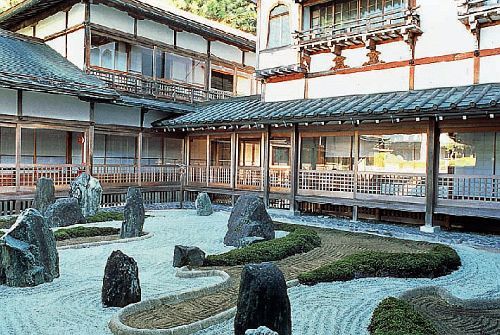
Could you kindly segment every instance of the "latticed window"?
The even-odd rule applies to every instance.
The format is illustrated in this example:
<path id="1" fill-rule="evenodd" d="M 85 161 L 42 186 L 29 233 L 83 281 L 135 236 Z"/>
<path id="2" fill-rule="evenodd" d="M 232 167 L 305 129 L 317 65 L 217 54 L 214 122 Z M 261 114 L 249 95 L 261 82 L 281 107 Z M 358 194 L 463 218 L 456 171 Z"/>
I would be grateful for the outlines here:
<path id="1" fill-rule="evenodd" d="M 284 5 L 278 5 L 270 12 L 269 27 L 268 44 L 268 48 L 274 48 L 279 47 L 286 46 L 291 44 L 291 35 L 289 19 L 289 14 L 288 7 Z"/>

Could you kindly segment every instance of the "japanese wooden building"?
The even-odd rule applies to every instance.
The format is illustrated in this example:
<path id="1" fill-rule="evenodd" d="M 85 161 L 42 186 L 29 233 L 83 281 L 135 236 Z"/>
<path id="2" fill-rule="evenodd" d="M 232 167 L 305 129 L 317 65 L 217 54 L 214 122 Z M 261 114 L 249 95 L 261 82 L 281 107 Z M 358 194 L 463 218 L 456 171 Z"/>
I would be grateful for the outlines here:
<path id="1" fill-rule="evenodd" d="M 167 74 L 180 63 L 167 62 L 171 42 L 177 44 L 185 33 L 207 35 L 194 23 L 179 27 L 167 13 L 135 1 L 98 1 L 72 4 L 85 7 L 90 16 L 84 25 L 83 70 L 102 79 L 104 96 L 80 97 L 79 102 L 88 101 L 89 115 L 95 119 L 86 120 L 80 137 L 66 134 L 66 162 L 78 152 L 83 151 L 82 167 L 100 178 L 111 193 L 121 194 L 127 185 L 141 185 L 153 201 L 178 200 L 203 189 L 222 201 L 230 201 L 240 194 L 250 192 L 261 195 L 271 207 L 286 208 L 294 212 L 334 212 L 341 215 L 404 222 L 425 223 L 425 231 L 470 217 L 500 220 L 500 0 L 388 0 L 312 1 L 257 1 L 259 17 L 256 43 L 235 33 L 224 34 L 218 29 L 208 30 L 207 44 L 202 92 L 196 91 L 197 62 L 191 62 L 191 82 L 180 83 Z M 134 43 L 145 43 L 143 21 L 155 20 L 173 30 L 173 38 L 153 47 L 152 72 L 135 73 Z M 0 26 L 38 36 L 42 2 L 30 1 L 9 13 L 0 15 Z M 106 29 L 93 22 L 92 10 L 102 10 L 102 6 L 109 6 L 119 18 L 112 25 L 125 24 L 119 12 L 126 11 L 132 25 L 130 33 L 118 33 L 118 27 Z M 18 193 L 23 191 L 24 145 L 16 150 L 3 174 Z M 127 41 L 124 45 L 114 44 L 113 67 L 103 56 L 111 34 L 116 41 Z M 139 109 L 139 125 L 121 126 L 118 118 L 132 115 Z M 35 122 L 22 110 L 14 118 L 16 123 Z M 232 67 L 232 80 L 216 73 L 219 67 Z M 73 7 L 55 5 L 52 13 L 65 12 L 69 17 Z M 11 103 L 14 107 L 24 93 L 21 86 Z M 43 175 L 43 169 L 33 165 L 33 176 Z M 48 124 L 69 123 L 57 117 Z M 189 93 L 181 94 L 177 87 L 189 87 Z M 248 64 L 254 51 L 256 55 L 255 63 Z M 0 152 L 2 165 L 8 155 Z M 52 164 L 45 171 L 59 171 Z M 61 94 L 52 83 L 52 93 Z M 59 52 L 71 61 L 70 53 Z M 66 41 L 71 31 L 66 24 Z M 211 90 L 215 86 L 228 93 Z M 12 131 L 12 123 L 4 126 Z"/>

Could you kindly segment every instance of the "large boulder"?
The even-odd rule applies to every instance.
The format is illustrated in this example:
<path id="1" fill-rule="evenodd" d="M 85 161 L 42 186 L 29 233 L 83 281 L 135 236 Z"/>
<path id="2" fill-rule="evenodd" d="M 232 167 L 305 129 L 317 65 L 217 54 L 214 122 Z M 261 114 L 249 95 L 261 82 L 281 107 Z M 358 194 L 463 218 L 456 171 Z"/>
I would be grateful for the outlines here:
<path id="1" fill-rule="evenodd" d="M 102 304 L 106 307 L 124 307 L 130 304 L 140 302 L 141 300 L 141 291 L 138 268 L 136 261 L 118 250 L 119 251 L 113 251 L 107 261 L 104 274 L 101 299 L 102 297 Z"/>
<path id="2" fill-rule="evenodd" d="M 45 212 L 45 216 L 47 223 L 50 227 L 65 227 L 77 224 L 85 224 L 86 220 L 82 213 L 82 212 L 77 200 L 74 198 L 62 198 L 64 199 L 59 199 L 53 204 L 49 206 Z"/>
<path id="3" fill-rule="evenodd" d="M 26 209 L 18 218 L 16 222 L 0 239 L 0 284 L 16 287 L 22 287 L 35 286 L 43 283 L 52 281 L 59 276 L 59 259 L 54 234 L 45 221 L 41 213 L 35 209 Z"/>
<path id="4" fill-rule="evenodd" d="M 224 243 L 229 246 L 240 247 L 248 237 L 257 237 L 266 240 L 274 239 L 275 235 L 272 219 L 269 215 L 261 198 L 250 195 L 244 195 L 239 197 L 231 213 L 228 223 L 228 230 L 224 239 Z"/>
<path id="5" fill-rule="evenodd" d="M 53 180 L 49 178 L 42 177 L 37 180 L 35 194 L 34 198 L 33 207 L 38 210 L 43 214 L 48 207 L 55 202 L 55 189 Z"/>
<path id="6" fill-rule="evenodd" d="M 81 209 L 82 213 L 86 218 L 95 215 L 99 209 L 101 202 L 102 194 L 103 190 L 99 181 L 95 178 L 85 173 L 83 173 L 70 183 L 70 196 L 77 199 Z"/>
<path id="7" fill-rule="evenodd" d="M 203 192 L 199 193 L 196 199 L 195 203 L 195 207 L 197 211 L 197 215 L 200 216 L 210 216 L 213 212 L 212 204 L 210 198 L 207 193 Z"/>
<path id="8" fill-rule="evenodd" d="M 266 327 L 262 326 L 256 329 L 250 329 L 245 332 L 245 335 L 279 335 L 278 333 L 273 331 Z"/>
<path id="9" fill-rule="evenodd" d="M 173 266 L 176 267 L 190 266 L 195 267 L 202 267 L 205 260 L 205 253 L 200 248 L 191 246 L 186 246 L 176 245 L 174 249 L 174 253 Z"/>
<path id="10" fill-rule="evenodd" d="M 253 329 L 264 326 L 276 332 L 281 335 L 291 335 L 291 311 L 290 302 L 287 293 L 287 287 L 284 276 L 280 269 L 275 265 L 271 263 L 263 263 L 246 265 L 242 272 L 237 307 L 237 312 L 234 323 L 235 335 L 244 335 L 246 330 Z"/>
<path id="11" fill-rule="evenodd" d="M 138 237 L 142 234 L 145 217 L 145 210 L 143 202 L 142 195 L 138 188 L 129 187 L 126 198 L 126 204 L 124 210 L 124 221 L 122 224 L 120 235 L 121 238 L 127 238 Z"/>

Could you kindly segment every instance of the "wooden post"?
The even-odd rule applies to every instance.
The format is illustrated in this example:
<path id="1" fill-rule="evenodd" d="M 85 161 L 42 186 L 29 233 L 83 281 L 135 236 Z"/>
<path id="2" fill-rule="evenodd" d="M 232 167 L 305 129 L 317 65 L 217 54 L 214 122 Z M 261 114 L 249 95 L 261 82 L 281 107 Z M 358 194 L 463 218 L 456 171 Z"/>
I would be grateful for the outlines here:
<path id="1" fill-rule="evenodd" d="M 426 179 L 426 199 L 425 226 L 421 226 L 421 231 L 431 233 L 438 231 L 439 227 L 434 226 L 434 211 L 436 200 L 437 180 L 439 168 L 439 130 L 435 118 L 430 118 L 427 133 L 427 156 Z"/>
<path id="2" fill-rule="evenodd" d="M 207 141 L 206 146 L 206 186 L 209 187 L 210 179 L 210 135 L 207 135 L 206 140 Z"/>
<path id="3" fill-rule="evenodd" d="M 142 152 L 143 136 L 143 132 L 141 131 L 138 136 L 137 145 L 138 146 L 137 149 L 137 174 L 138 186 L 142 186 L 142 173 L 141 169 L 142 163 Z"/>
<path id="4" fill-rule="evenodd" d="M 357 198 L 358 181 L 359 163 L 359 155 L 360 141 L 359 132 L 357 129 L 354 133 L 353 148 L 353 199 Z M 352 209 L 352 221 L 356 222 L 358 219 L 358 207 L 356 204 Z"/>
<path id="5" fill-rule="evenodd" d="M 20 187 L 21 171 L 20 166 L 21 168 L 21 139 L 22 141 L 21 132 L 21 126 L 18 122 L 18 124 L 16 124 L 15 143 L 15 164 L 16 172 L 15 176 L 16 192 L 20 191 Z"/>
<path id="6" fill-rule="evenodd" d="M 236 188 L 237 167 L 238 165 L 238 144 L 237 146 L 238 137 L 237 135 L 234 131 L 231 135 L 231 189 L 235 190 Z"/>
<path id="7" fill-rule="evenodd" d="M 297 213 L 298 207 L 295 199 L 297 194 L 298 189 L 299 171 L 299 152 L 300 148 L 299 144 L 299 133 L 297 124 L 293 124 L 293 129 L 291 133 L 291 191 L 290 206 L 290 210 L 295 216 Z"/>
<path id="8" fill-rule="evenodd" d="M 263 154 L 262 165 L 263 169 L 262 170 L 262 183 L 263 199 L 267 208 L 269 205 L 269 166 L 270 156 L 269 158 L 270 152 L 270 128 L 268 124 L 265 131 L 262 134 L 262 143 L 263 151 L 262 149 Z"/>
<path id="9" fill-rule="evenodd" d="M 86 173 L 90 175 L 94 174 L 93 173 L 93 161 L 95 137 L 95 127 L 96 126 L 92 125 L 88 128 L 86 141 L 87 150 L 87 154 L 85 159 L 86 161 Z"/>

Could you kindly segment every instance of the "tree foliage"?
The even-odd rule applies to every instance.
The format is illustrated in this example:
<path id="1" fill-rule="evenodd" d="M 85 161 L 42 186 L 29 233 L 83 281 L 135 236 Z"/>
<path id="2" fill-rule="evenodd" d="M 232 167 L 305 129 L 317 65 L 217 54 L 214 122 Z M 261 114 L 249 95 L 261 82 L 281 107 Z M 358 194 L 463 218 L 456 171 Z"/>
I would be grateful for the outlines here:
<path id="1" fill-rule="evenodd" d="M 23 0 L 0 0 L 0 12 L 5 10 L 21 2 Z"/>

